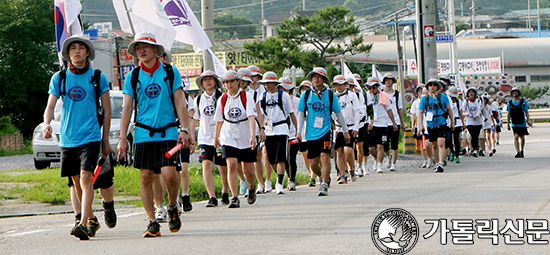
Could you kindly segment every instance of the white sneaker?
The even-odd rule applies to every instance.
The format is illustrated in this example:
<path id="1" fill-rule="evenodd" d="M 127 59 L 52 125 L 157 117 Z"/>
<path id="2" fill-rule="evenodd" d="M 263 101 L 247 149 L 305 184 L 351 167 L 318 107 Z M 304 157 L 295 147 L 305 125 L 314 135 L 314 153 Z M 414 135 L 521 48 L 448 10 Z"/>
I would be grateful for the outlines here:
<path id="1" fill-rule="evenodd" d="M 180 200 L 181 195 L 180 197 L 178 194 L 178 198 L 176 200 L 176 207 L 178 208 L 180 215 L 183 211 L 183 206 Z"/>
<path id="2" fill-rule="evenodd" d="M 365 167 L 364 171 L 364 175 L 369 175 L 370 173 L 369 168 L 367 167 Z"/>
<path id="3" fill-rule="evenodd" d="M 264 185 L 260 183 L 258 183 L 257 187 L 256 194 L 262 194 L 264 191 Z"/>
<path id="4" fill-rule="evenodd" d="M 428 159 L 428 162 L 426 167 L 428 168 L 432 168 L 435 164 L 435 160 L 433 158 L 429 158 L 431 159 Z"/>
<path id="5" fill-rule="evenodd" d="M 396 171 L 396 165 L 395 164 L 391 164 L 390 171 Z"/>
<path id="6" fill-rule="evenodd" d="M 387 156 L 389 157 L 386 157 L 386 165 L 385 163 L 386 168 L 390 168 L 391 166 L 391 156 Z"/>
<path id="7" fill-rule="evenodd" d="M 295 182 L 289 181 L 288 182 L 287 187 L 289 191 L 296 191 L 296 186 Z"/>
<path id="8" fill-rule="evenodd" d="M 265 182 L 265 193 L 270 193 L 272 190 L 272 184 L 271 180 L 267 179 Z"/>
<path id="9" fill-rule="evenodd" d="M 427 168 L 428 162 L 428 160 L 424 161 L 422 165 L 421 164 L 420 168 Z"/>
<path id="10" fill-rule="evenodd" d="M 381 168 L 381 164 L 378 164 L 377 169 L 377 173 L 383 173 L 382 166 Z"/>
<path id="11" fill-rule="evenodd" d="M 277 183 L 275 187 L 276 189 L 276 193 L 277 195 L 281 194 L 285 194 L 284 192 L 284 188 L 282 184 Z"/>
<path id="12" fill-rule="evenodd" d="M 156 218 L 158 222 L 167 222 L 168 219 L 166 210 L 162 205 L 161 207 L 160 205 L 156 207 Z"/>

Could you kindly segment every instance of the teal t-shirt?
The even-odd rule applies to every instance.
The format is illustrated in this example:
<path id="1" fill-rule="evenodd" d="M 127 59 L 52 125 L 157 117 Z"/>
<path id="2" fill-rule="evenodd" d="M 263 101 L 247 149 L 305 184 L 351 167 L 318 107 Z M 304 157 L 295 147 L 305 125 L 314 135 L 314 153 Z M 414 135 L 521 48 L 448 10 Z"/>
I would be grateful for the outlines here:
<path id="1" fill-rule="evenodd" d="M 309 141 L 315 140 L 320 138 L 331 130 L 332 126 L 330 112 L 329 93 L 333 93 L 332 111 L 337 112 L 341 111 L 337 96 L 332 90 L 325 89 L 321 95 L 317 95 L 311 90 L 304 91 L 301 96 L 297 110 L 304 112 L 306 106 L 307 107 L 306 126 L 305 138 Z M 307 102 L 305 102 L 305 93 L 311 93 L 308 98 Z M 316 120 L 316 118 L 321 118 Z"/>

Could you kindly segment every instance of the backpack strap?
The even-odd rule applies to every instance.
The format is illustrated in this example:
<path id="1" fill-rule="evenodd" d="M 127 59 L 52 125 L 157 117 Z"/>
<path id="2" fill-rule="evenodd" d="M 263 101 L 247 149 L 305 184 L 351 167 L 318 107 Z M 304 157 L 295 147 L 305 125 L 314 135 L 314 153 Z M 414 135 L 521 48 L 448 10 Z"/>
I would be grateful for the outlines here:
<path id="1" fill-rule="evenodd" d="M 101 94 L 100 85 L 101 73 L 102 73 L 100 69 L 95 69 L 94 74 L 92 79 L 95 95 L 95 101 L 96 105 L 98 122 L 101 128 L 102 125 L 103 127 L 104 119 L 104 115 L 103 108 L 100 104 L 100 92 Z"/>
<path id="2" fill-rule="evenodd" d="M 200 106 L 200 102 L 202 94 L 202 93 L 198 95 L 197 98 L 197 105 L 196 107 L 198 108 L 196 112 L 198 112 L 199 117 L 200 119 L 200 111 L 201 113 Z"/>
<path id="3" fill-rule="evenodd" d="M 222 110 L 222 116 L 224 120 L 225 121 L 236 124 L 244 121 L 248 120 L 248 118 L 240 119 L 242 120 L 234 121 L 228 120 L 225 116 L 225 107 L 228 95 L 227 96 L 228 92 L 225 92 L 222 96 L 221 102 Z M 245 109 L 245 113 L 246 111 L 246 93 L 243 89 L 240 94 L 241 100 L 242 103 Z"/>
<path id="4" fill-rule="evenodd" d="M 59 76 L 59 82 L 60 96 L 65 95 L 66 95 L 66 90 L 65 85 L 66 75 L 67 69 L 64 69 L 60 71 Z"/>
<path id="5" fill-rule="evenodd" d="M 132 71 L 131 80 L 131 84 L 133 93 L 134 101 L 134 123 L 136 123 L 137 117 L 137 109 L 138 111 L 137 105 L 138 101 L 137 92 L 137 84 L 140 83 L 139 80 L 140 67 L 138 66 Z"/>

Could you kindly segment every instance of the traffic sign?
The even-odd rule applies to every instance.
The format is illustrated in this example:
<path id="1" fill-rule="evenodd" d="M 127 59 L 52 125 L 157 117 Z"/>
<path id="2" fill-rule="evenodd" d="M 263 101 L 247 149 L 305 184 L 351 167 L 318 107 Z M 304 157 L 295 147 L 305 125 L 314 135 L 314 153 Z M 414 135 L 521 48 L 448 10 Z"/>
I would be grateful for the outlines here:
<path id="1" fill-rule="evenodd" d="M 454 36 L 451 34 L 445 34 L 443 35 L 437 35 L 435 36 L 436 40 L 436 43 L 452 43 L 454 40 Z"/>

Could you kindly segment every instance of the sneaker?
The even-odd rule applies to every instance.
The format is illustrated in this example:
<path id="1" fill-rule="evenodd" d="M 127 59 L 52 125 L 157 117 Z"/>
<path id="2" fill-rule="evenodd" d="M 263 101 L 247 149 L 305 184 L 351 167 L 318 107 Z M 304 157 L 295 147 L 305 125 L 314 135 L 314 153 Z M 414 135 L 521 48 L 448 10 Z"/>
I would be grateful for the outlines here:
<path id="1" fill-rule="evenodd" d="M 479 156 L 480 156 L 484 157 L 485 155 L 483 151 L 484 150 L 480 150 L 479 152 Z"/>
<path id="2" fill-rule="evenodd" d="M 167 213 L 164 207 L 159 205 L 157 205 L 156 210 L 156 218 L 158 222 L 167 222 L 168 220 Z"/>
<path id="3" fill-rule="evenodd" d="M 493 154 L 497 153 L 496 152 L 496 148 L 495 148 L 492 150 Z"/>
<path id="4" fill-rule="evenodd" d="M 152 237 L 161 236 L 160 229 L 161 228 L 160 224 L 156 221 L 150 221 L 148 225 L 147 226 L 147 230 L 144 232 L 143 237 Z"/>
<path id="5" fill-rule="evenodd" d="M 444 171 L 443 167 L 442 167 L 441 163 L 439 163 L 436 168 L 435 171 L 435 173 L 443 173 Z"/>
<path id="6" fill-rule="evenodd" d="M 447 166 L 447 160 L 445 159 L 443 163 L 443 166 Z"/>
<path id="7" fill-rule="evenodd" d="M 497 140 L 496 145 L 499 145 L 499 142 Z"/>
<path id="8" fill-rule="evenodd" d="M 183 209 L 184 212 L 188 212 L 192 210 L 193 208 L 193 207 L 190 201 L 190 196 L 188 195 L 186 195 L 181 197 L 181 201 Z"/>
<path id="9" fill-rule="evenodd" d="M 240 180 L 239 191 L 239 192 L 241 195 L 245 195 L 247 191 L 247 187 L 248 185 L 246 181 L 242 180 Z"/>
<path id="10" fill-rule="evenodd" d="M 477 153 L 475 152 L 477 151 L 473 151 L 471 155 L 476 158 L 478 157 Z"/>
<path id="11" fill-rule="evenodd" d="M 259 183 L 258 182 L 257 187 L 256 194 L 262 194 L 264 192 L 264 188 L 265 186 L 263 184 Z"/>
<path id="12" fill-rule="evenodd" d="M 216 197 L 210 197 L 209 201 L 208 202 L 205 207 L 217 207 L 218 205 L 218 201 Z"/>
<path id="13" fill-rule="evenodd" d="M 331 186 L 331 178 L 330 175 L 327 183 L 327 188 L 330 188 Z"/>
<path id="14" fill-rule="evenodd" d="M 284 188 L 282 184 L 276 183 L 275 187 L 276 191 L 277 196 L 278 195 L 281 194 L 285 194 L 284 192 Z"/>
<path id="15" fill-rule="evenodd" d="M 255 203 L 256 199 L 256 190 L 254 188 L 250 188 L 248 191 L 249 195 L 247 198 L 247 203 L 251 205 Z"/>
<path id="16" fill-rule="evenodd" d="M 229 195 L 228 192 L 223 192 L 222 195 L 221 204 L 224 205 L 229 205 L 230 203 L 229 199 Z"/>
<path id="17" fill-rule="evenodd" d="M 520 154 L 519 150 L 515 156 L 515 158 L 521 158 L 521 152 Z"/>
<path id="18" fill-rule="evenodd" d="M 450 162 L 454 161 L 455 156 L 452 152 L 450 155 L 449 153 L 449 160 Z"/>
<path id="19" fill-rule="evenodd" d="M 316 182 L 315 178 L 310 178 L 309 187 L 315 187 L 316 186 Z"/>
<path id="20" fill-rule="evenodd" d="M 177 232 L 180 230 L 181 226 L 180 214 L 178 209 L 174 206 L 173 208 L 168 208 L 168 214 L 170 218 L 169 225 L 169 230 L 172 232 Z"/>
<path id="21" fill-rule="evenodd" d="M 390 171 L 396 171 L 396 165 L 395 164 L 391 164 Z"/>
<path id="22" fill-rule="evenodd" d="M 362 177 L 364 176 L 364 171 L 362 167 L 359 167 L 357 171 L 357 176 Z"/>
<path id="23" fill-rule="evenodd" d="M 489 157 L 492 157 L 493 156 L 493 152 L 491 150 L 489 153 Z"/>
<path id="24" fill-rule="evenodd" d="M 288 190 L 291 191 L 296 191 L 296 186 L 295 182 L 289 181 L 287 185 Z"/>
<path id="25" fill-rule="evenodd" d="M 105 203 L 105 201 L 103 201 L 102 204 L 104 212 L 104 216 L 105 222 L 108 228 L 113 228 L 116 226 L 117 222 L 117 217 L 114 206 L 114 201 L 113 201 L 109 203 Z"/>
<path id="26" fill-rule="evenodd" d="M 180 199 L 176 199 L 176 206 L 178 209 L 181 215 L 182 212 L 184 212 L 182 202 L 181 204 Z M 183 201 L 183 197 L 182 195 L 182 199 Z"/>
<path id="27" fill-rule="evenodd" d="M 78 224 L 73 228 L 72 233 L 73 235 L 81 240 L 89 240 L 88 232 L 87 227 L 81 224 Z"/>
<path id="28" fill-rule="evenodd" d="M 368 167 L 366 167 L 365 170 L 364 175 L 369 175 L 370 173 L 370 171 Z"/>
<path id="29" fill-rule="evenodd" d="M 350 178 L 352 182 L 356 182 L 357 178 L 356 173 L 355 175 L 355 170 L 353 169 L 351 170 L 350 171 Z"/>
<path id="30" fill-rule="evenodd" d="M 94 219 L 88 219 L 87 224 L 87 233 L 89 237 L 94 237 L 97 231 L 98 230 L 100 229 L 100 225 L 98 221 L 97 217 L 92 218 Z"/>
<path id="31" fill-rule="evenodd" d="M 434 167 L 435 163 L 435 159 L 434 158 L 430 158 L 429 160 L 428 158 L 427 168 L 431 168 Z"/>
<path id="32" fill-rule="evenodd" d="M 229 208 L 239 208 L 240 206 L 240 201 L 238 197 L 239 196 L 233 196 L 231 200 L 231 203 L 229 204 Z"/>
<path id="33" fill-rule="evenodd" d="M 383 171 L 380 163 L 377 167 L 377 173 L 383 173 Z"/>
<path id="34" fill-rule="evenodd" d="M 339 184 L 347 184 L 347 177 L 344 173 L 344 175 L 340 175 L 337 182 Z"/>
<path id="35" fill-rule="evenodd" d="M 428 163 L 427 159 L 426 161 L 424 161 L 420 167 L 421 168 L 427 168 Z"/>
<path id="36" fill-rule="evenodd" d="M 74 231 L 76 228 L 81 222 L 81 213 L 79 213 L 75 215 L 75 224 L 73 228 L 70 233 L 72 235 L 74 235 Z"/>
<path id="37" fill-rule="evenodd" d="M 328 194 L 328 185 L 326 183 L 322 183 L 319 189 L 319 192 L 318 196 L 327 196 Z"/>
<path id="38" fill-rule="evenodd" d="M 265 193 L 270 193 L 272 190 L 272 184 L 271 180 L 267 179 L 269 180 L 266 180 L 264 184 L 265 188 Z"/>
<path id="39" fill-rule="evenodd" d="M 390 168 L 391 166 L 391 156 L 389 156 L 385 158 L 386 160 L 385 166 L 386 168 Z"/>
<path id="40" fill-rule="evenodd" d="M 524 150 L 520 151 L 520 157 L 523 158 L 524 158 L 524 151 L 522 151 Z"/>
<path id="41" fill-rule="evenodd" d="M 460 163 L 460 160 L 458 156 L 456 157 L 455 158 L 455 163 Z"/>

